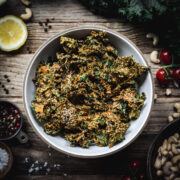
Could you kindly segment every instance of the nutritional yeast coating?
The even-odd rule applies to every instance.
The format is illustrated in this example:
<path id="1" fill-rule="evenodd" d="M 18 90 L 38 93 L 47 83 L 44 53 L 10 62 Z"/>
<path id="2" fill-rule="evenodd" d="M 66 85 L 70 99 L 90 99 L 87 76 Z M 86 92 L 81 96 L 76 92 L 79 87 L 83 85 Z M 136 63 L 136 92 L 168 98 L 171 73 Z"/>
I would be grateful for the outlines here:
<path id="1" fill-rule="evenodd" d="M 110 42 L 105 32 L 100 32 L 92 31 L 89 35 L 82 39 L 77 39 L 61 36 L 60 39 L 60 45 L 61 47 L 56 54 L 57 60 L 52 62 L 43 62 L 39 64 L 34 81 L 36 88 L 35 100 L 32 101 L 32 109 L 36 119 L 41 122 L 42 122 L 45 133 L 52 135 L 59 135 L 70 141 L 72 146 L 79 146 L 87 148 L 91 145 L 95 144 L 99 146 L 107 146 L 111 147 L 124 140 L 126 131 L 130 125 L 130 120 L 136 120 L 139 116 L 146 97 L 144 93 L 140 94 L 137 91 L 140 77 L 144 75 L 149 69 L 148 67 L 140 65 L 134 60 L 132 56 L 128 56 L 122 57 L 118 55 L 118 51 Z"/>

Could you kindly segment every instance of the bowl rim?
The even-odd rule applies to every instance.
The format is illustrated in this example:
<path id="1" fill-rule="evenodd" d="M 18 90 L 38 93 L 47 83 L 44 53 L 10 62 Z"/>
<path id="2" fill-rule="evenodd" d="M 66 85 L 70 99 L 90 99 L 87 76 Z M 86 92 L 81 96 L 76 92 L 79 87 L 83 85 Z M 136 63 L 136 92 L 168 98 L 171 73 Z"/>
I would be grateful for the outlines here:
<path id="1" fill-rule="evenodd" d="M 152 173 L 152 171 L 151 164 L 150 164 L 152 161 L 153 154 L 152 154 L 154 150 L 155 146 L 157 142 L 161 136 L 165 131 L 168 131 L 168 128 L 174 125 L 175 124 L 180 122 L 180 118 L 176 119 L 175 119 L 171 122 L 167 124 L 163 127 L 161 128 L 159 132 L 155 137 L 149 147 L 147 154 L 147 159 L 146 157 L 147 161 L 146 160 L 147 170 L 146 168 L 147 175 L 149 180 L 153 180 Z"/>
<path id="2" fill-rule="evenodd" d="M 63 35 L 74 31 L 83 30 L 88 30 L 103 31 L 111 34 L 118 37 L 124 41 L 132 45 L 135 50 L 139 53 L 146 65 L 148 65 L 148 64 L 143 54 L 140 50 L 133 42 L 123 35 L 122 34 L 110 29 L 106 28 L 107 27 L 87 26 L 80 26 L 76 27 L 70 28 L 59 33 L 53 36 L 44 42 L 36 51 L 34 55 L 29 64 L 25 74 L 23 85 L 23 104 L 25 108 L 25 111 L 27 115 L 27 118 L 33 128 L 33 129 L 44 142 L 52 147 L 56 150 L 67 155 L 69 155 L 73 157 L 82 158 L 92 159 L 93 158 L 98 158 L 103 157 L 116 153 L 130 145 L 131 143 L 137 139 L 144 129 L 147 124 L 149 120 L 152 109 L 152 107 L 154 103 L 153 98 L 154 100 L 154 85 L 153 87 L 154 82 L 151 71 L 149 71 L 151 80 L 152 82 L 151 86 L 152 92 L 151 107 L 150 105 L 149 113 L 145 122 L 142 127 L 136 135 L 127 143 L 125 145 L 110 152 L 106 152 L 98 155 L 82 155 L 69 152 L 63 150 L 57 147 L 51 143 L 40 133 L 38 131 L 36 127 L 33 123 L 29 115 L 28 111 L 26 95 L 26 82 L 28 78 L 29 73 L 33 64 L 40 53 L 46 46 L 57 38 Z"/>

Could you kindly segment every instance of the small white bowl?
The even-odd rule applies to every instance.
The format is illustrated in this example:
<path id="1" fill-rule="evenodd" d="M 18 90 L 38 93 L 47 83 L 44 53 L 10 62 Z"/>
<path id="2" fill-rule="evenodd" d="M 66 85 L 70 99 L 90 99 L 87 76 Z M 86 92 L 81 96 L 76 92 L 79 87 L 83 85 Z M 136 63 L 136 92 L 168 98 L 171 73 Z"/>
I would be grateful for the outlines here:
<path id="1" fill-rule="evenodd" d="M 24 82 L 24 94 L 23 96 L 25 108 L 29 121 L 35 131 L 42 139 L 44 141 L 55 149 L 66 154 L 76 157 L 85 158 L 94 158 L 103 157 L 114 153 L 119 151 L 123 149 L 132 143 L 140 134 L 143 130 L 148 121 L 148 118 L 150 114 L 153 101 L 153 82 L 151 73 L 149 71 L 144 81 L 139 88 L 139 92 L 145 92 L 147 97 L 144 105 L 141 111 L 140 117 L 135 121 L 131 121 L 131 125 L 128 129 L 125 135 L 125 140 L 121 142 L 110 148 L 108 146 L 104 147 L 95 146 L 95 145 L 91 146 L 87 149 L 79 147 L 71 147 L 69 142 L 63 138 L 59 136 L 52 136 L 45 133 L 42 126 L 37 122 L 32 113 L 31 106 L 31 101 L 34 100 L 35 91 L 35 87 L 32 80 L 35 76 L 36 69 L 41 60 L 47 60 L 49 56 L 55 56 L 56 52 L 58 51 L 60 46 L 59 41 L 60 36 L 67 36 L 76 38 L 80 38 L 84 37 L 89 34 L 91 30 L 100 31 L 105 31 L 111 42 L 118 50 L 120 56 L 128 56 L 133 55 L 134 59 L 139 63 L 143 65 L 147 66 L 147 63 L 143 55 L 139 49 L 128 39 L 122 35 L 118 33 L 108 29 L 95 27 L 79 27 L 75 28 L 72 28 L 58 34 L 47 41 L 38 49 L 33 58 L 27 70 Z"/>

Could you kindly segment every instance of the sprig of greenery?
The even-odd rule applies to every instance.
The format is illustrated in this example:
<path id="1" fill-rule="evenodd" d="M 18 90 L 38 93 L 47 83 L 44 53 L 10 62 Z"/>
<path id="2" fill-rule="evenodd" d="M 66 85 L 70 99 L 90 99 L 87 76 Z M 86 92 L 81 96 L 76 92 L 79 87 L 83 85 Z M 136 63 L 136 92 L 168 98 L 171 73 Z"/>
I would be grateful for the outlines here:
<path id="1" fill-rule="evenodd" d="M 116 16 L 125 17 L 129 21 L 133 23 L 138 23 L 143 24 L 147 31 L 151 31 L 159 34 L 161 42 L 168 48 L 169 48 L 174 55 L 176 59 L 180 57 L 180 0 L 80 0 L 83 4 L 93 12 L 99 14 L 106 16 Z"/>

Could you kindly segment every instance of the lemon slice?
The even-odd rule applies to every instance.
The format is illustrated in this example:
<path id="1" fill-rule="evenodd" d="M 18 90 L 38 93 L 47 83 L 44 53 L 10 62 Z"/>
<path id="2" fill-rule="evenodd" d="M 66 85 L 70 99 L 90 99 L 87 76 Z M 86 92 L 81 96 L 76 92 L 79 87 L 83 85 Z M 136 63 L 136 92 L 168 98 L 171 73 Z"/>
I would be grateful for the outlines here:
<path id="1" fill-rule="evenodd" d="M 4 4 L 7 0 L 0 0 L 0 6 Z"/>
<path id="2" fill-rule="evenodd" d="M 0 19 L 0 49 L 4 51 L 11 51 L 19 49 L 22 45 L 26 42 L 28 34 L 26 25 L 25 24 L 21 19 L 17 17 L 12 15 L 8 15 Z"/>

